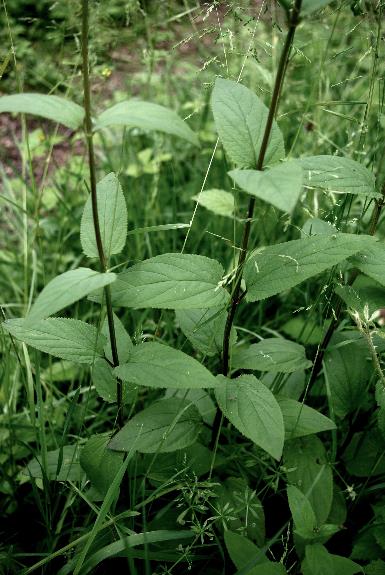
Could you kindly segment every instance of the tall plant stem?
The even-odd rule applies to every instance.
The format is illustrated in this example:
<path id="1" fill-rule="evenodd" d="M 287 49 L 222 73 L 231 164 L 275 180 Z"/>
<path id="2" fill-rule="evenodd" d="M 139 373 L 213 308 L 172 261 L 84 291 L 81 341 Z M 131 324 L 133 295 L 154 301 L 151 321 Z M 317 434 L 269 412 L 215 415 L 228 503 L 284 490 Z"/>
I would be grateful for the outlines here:
<path id="1" fill-rule="evenodd" d="M 267 119 L 263 138 L 259 154 L 256 165 L 256 170 L 262 170 L 274 120 L 278 107 L 282 87 L 293 42 L 295 33 L 299 22 L 299 17 L 302 0 L 295 0 L 294 5 L 291 11 L 289 21 L 289 26 L 284 46 L 280 58 Z M 229 364 L 230 356 L 229 352 L 230 342 L 230 335 L 235 316 L 240 299 L 240 293 L 243 268 L 247 253 L 249 239 L 255 204 L 255 198 L 251 198 L 249 202 L 245 225 L 244 227 L 240 254 L 234 281 L 231 301 L 224 332 L 222 362 L 222 371 L 223 375 L 227 376 L 229 372 Z"/>
<path id="2" fill-rule="evenodd" d="M 104 252 L 100 229 L 98 209 L 96 181 L 96 165 L 93 140 L 91 109 L 91 96 L 89 72 L 89 13 L 88 0 L 82 0 L 82 67 L 83 83 L 85 118 L 85 131 L 88 153 L 90 181 L 90 188 L 94 229 L 101 271 L 106 272 L 108 268 L 108 261 Z M 119 365 L 116 337 L 112 307 L 110 286 L 105 286 L 104 291 L 106 305 L 109 334 L 111 346 L 112 362 L 114 366 Z M 118 427 L 123 427 L 123 415 L 122 384 L 121 380 L 117 379 L 117 417 Z"/>
<path id="3" fill-rule="evenodd" d="M 332 320 L 318 349 L 308 383 L 306 389 L 308 391 L 317 378 L 322 366 L 323 361 L 326 350 L 335 331 L 339 323 L 343 301 L 336 295 L 338 299 L 335 306 L 333 306 L 334 311 Z M 382 186 L 382 198 L 377 201 L 372 214 L 370 225 L 368 231 L 369 235 L 375 235 L 382 211 L 385 204 L 385 181 Z M 358 270 L 354 269 L 347 283 L 347 285 L 351 286 L 359 274 Z"/>

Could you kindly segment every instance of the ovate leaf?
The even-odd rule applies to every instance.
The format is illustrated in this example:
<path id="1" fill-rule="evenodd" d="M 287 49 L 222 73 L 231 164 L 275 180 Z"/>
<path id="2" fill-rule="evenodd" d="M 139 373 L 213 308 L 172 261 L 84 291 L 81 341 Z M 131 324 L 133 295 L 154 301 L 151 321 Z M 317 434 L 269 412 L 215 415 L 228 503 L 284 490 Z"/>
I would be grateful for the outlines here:
<path id="1" fill-rule="evenodd" d="M 60 318 L 51 318 L 40 321 L 31 328 L 25 327 L 25 319 L 13 319 L 4 321 L 2 326 L 17 339 L 39 350 L 63 359 L 70 360 L 79 363 L 92 364 L 98 356 L 103 357 L 103 349 L 104 337 L 98 336 L 96 328 L 80 320 Z"/>
<path id="2" fill-rule="evenodd" d="M 272 392 L 252 375 L 243 375 L 235 379 L 228 379 L 222 376 L 217 376 L 220 386 L 215 389 L 215 395 L 220 409 L 233 425 L 244 435 L 279 461 L 282 454 L 284 439 L 284 425 L 281 410 Z"/>
<path id="3" fill-rule="evenodd" d="M 351 263 L 363 273 L 375 280 L 383 286 L 385 286 L 385 242 L 377 242 L 379 243 L 374 243 L 362 249 L 363 252 L 351 258 Z"/>
<path id="4" fill-rule="evenodd" d="M 288 373 L 307 368 L 311 366 L 311 362 L 306 357 L 304 347 L 294 342 L 280 338 L 268 338 L 249 346 L 235 347 L 233 352 L 231 364 L 232 369 L 245 369 L 256 370 L 266 372 L 277 372 Z"/>
<path id="5" fill-rule="evenodd" d="M 149 454 L 145 455 L 142 460 L 143 472 L 147 474 L 147 477 L 153 481 L 163 484 L 173 478 L 178 474 L 192 473 L 194 476 L 199 477 L 206 474 L 210 471 L 213 454 L 208 448 L 199 443 L 195 443 L 190 446 L 173 452 L 157 454 L 156 459 L 156 465 L 152 465 L 153 455 Z M 223 459 L 220 455 L 215 462 L 215 467 L 223 463 Z M 135 474 L 140 474 L 137 462 L 132 467 Z M 159 517 L 159 521 L 163 521 L 163 517 Z"/>
<path id="6" fill-rule="evenodd" d="M 334 429 L 336 428 L 334 422 L 316 410 L 295 400 L 282 396 L 276 398 L 283 414 L 286 438 L 291 439 Z"/>
<path id="7" fill-rule="evenodd" d="M 32 327 L 38 322 L 52 315 L 75 302 L 81 299 L 93 291 L 110 284 L 115 281 L 116 277 L 115 273 L 102 273 L 86 268 L 78 268 L 59 275 L 49 282 L 38 296 L 31 308 L 29 313 L 25 321 L 26 326 Z"/>
<path id="8" fill-rule="evenodd" d="M 230 159 L 240 168 L 255 168 L 259 155 L 265 129 L 268 112 L 267 108 L 254 92 L 242 85 L 233 81 L 217 78 L 213 92 L 211 102 L 216 128 L 220 139 Z M 274 120 L 264 163 L 271 164 L 283 159 L 285 154 L 283 136 Z"/>
<path id="9" fill-rule="evenodd" d="M 220 263 L 212 259 L 198 255 L 172 253 L 161 255 L 145 260 L 118 274 L 116 284 L 111 288 L 113 305 L 137 308 L 147 308 L 189 309 L 207 307 L 216 307 L 224 305 L 228 302 L 229 296 L 227 291 L 221 284 L 223 269 Z"/>
<path id="10" fill-rule="evenodd" d="M 118 179 L 114 173 L 110 173 L 101 180 L 97 185 L 97 199 L 99 222 L 101 237 L 104 253 L 107 259 L 112 255 L 120 253 L 124 247 L 126 241 L 127 231 L 127 211 L 125 199 Z M 93 217 L 92 203 L 90 194 L 85 205 L 81 221 L 80 236 L 83 251 L 89 258 L 97 258 L 99 255 L 96 242 Z"/>
<path id="11" fill-rule="evenodd" d="M 119 363 L 121 364 L 127 362 L 131 352 L 133 348 L 133 344 L 130 337 L 119 318 L 114 314 L 113 315 L 116 343 L 118 355 Z M 110 337 L 108 322 L 107 317 L 103 324 L 102 330 L 102 334 L 105 335 L 107 341 L 104 350 L 107 358 L 111 363 L 113 359 L 112 355 Z"/>
<path id="12" fill-rule="evenodd" d="M 199 145 L 198 138 L 185 121 L 184 121 L 172 110 L 157 104 L 136 100 L 130 100 L 121 102 L 107 109 L 97 117 L 95 130 L 111 126 L 125 126 L 131 128 L 135 127 L 145 130 L 158 131 L 184 139 L 197 146 Z"/>
<path id="13" fill-rule="evenodd" d="M 365 477 L 382 475 L 385 471 L 385 442 L 381 433 L 378 429 L 374 428 L 364 432 L 359 432 L 354 434 L 352 439 L 343 455 L 343 459 L 349 474 L 358 477 Z"/>
<path id="14" fill-rule="evenodd" d="M 342 556 L 331 554 L 322 544 L 313 544 L 309 545 L 306 545 L 305 554 L 305 558 L 302 564 L 302 569 L 303 575 L 353 575 L 364 572 L 361 566 L 350 559 Z M 365 567 L 365 573 L 368 573 Z"/>
<path id="15" fill-rule="evenodd" d="M 321 342 L 324 334 L 328 328 L 331 320 L 327 320 L 319 326 L 318 321 L 322 321 L 322 318 L 314 320 L 310 318 L 308 314 L 301 315 L 297 314 L 284 324 L 281 328 L 282 331 L 293 339 L 306 345 L 316 345 Z"/>
<path id="16" fill-rule="evenodd" d="M 235 532 L 228 530 L 224 531 L 224 538 L 227 550 L 233 562 L 238 569 L 242 569 L 250 561 L 260 555 L 258 563 L 262 563 L 266 562 L 265 554 L 249 539 Z M 253 573 L 252 569 L 251 573 Z"/>
<path id="17" fill-rule="evenodd" d="M 303 238 L 314 235 L 332 235 L 336 234 L 338 230 L 334 225 L 327 221 L 317 218 L 309 218 L 304 224 L 301 231 L 301 238 Z"/>
<path id="18" fill-rule="evenodd" d="M 57 382 L 61 382 L 72 381 L 76 379 L 79 380 L 81 379 L 83 371 L 81 366 L 73 364 L 71 361 L 65 360 L 61 360 L 56 362 L 51 362 L 48 367 L 41 371 L 41 376 L 44 381 Z"/>
<path id="19" fill-rule="evenodd" d="M 211 388 L 218 385 L 216 378 L 199 362 L 186 354 L 180 351 L 168 346 L 154 342 L 140 344 L 134 347 L 131 353 L 128 363 L 121 365 L 114 370 L 115 374 L 124 381 L 139 385 L 157 388 L 174 388 L 178 389 L 199 388 Z"/>
<path id="20" fill-rule="evenodd" d="M 138 413 L 113 437 L 109 444 L 109 448 L 118 451 L 129 451 L 135 441 L 135 450 L 142 453 L 171 452 L 187 447 L 195 442 L 201 428 L 202 420 L 196 407 L 190 402 L 177 398 L 169 398 L 154 403 L 149 407 Z"/>
<path id="21" fill-rule="evenodd" d="M 307 279 L 318 274 L 335 265 L 352 255 L 372 245 L 376 241 L 370 236 L 340 233 L 332 236 L 318 236 L 295 240 L 259 249 L 253 252 L 246 262 L 244 274 L 247 290 L 247 301 L 257 301 L 271 296 L 293 287 Z"/>
<path id="22" fill-rule="evenodd" d="M 294 160 L 292 160 L 263 171 L 251 170 L 233 170 L 228 173 L 237 185 L 244 191 L 253 196 L 263 200 L 271 204 L 284 212 L 292 212 L 295 207 L 302 189 L 303 174 L 301 166 Z"/>
<path id="23" fill-rule="evenodd" d="M 93 365 L 92 370 L 92 381 L 99 396 L 109 403 L 115 403 L 117 400 L 117 379 L 113 372 L 113 369 L 109 363 L 104 359 L 98 358 Z M 124 403 L 132 403 L 136 396 L 137 395 L 135 386 L 125 383 L 122 388 L 122 399 Z"/>
<path id="24" fill-rule="evenodd" d="M 79 446 L 75 445 L 66 445 L 61 448 L 47 453 L 46 462 L 46 467 L 44 467 L 42 456 L 39 456 L 31 460 L 23 471 L 24 474 L 34 478 L 42 479 L 45 475 L 49 480 L 66 481 L 73 481 L 78 482 L 82 480 L 83 473 L 79 463 Z"/>
<path id="25" fill-rule="evenodd" d="M 304 177 L 304 184 L 312 188 L 321 188 L 327 191 L 338 193 L 345 193 L 375 197 L 381 196 L 375 189 L 375 176 L 365 166 L 349 158 L 326 155 L 319 156 L 308 157 L 297 160 L 303 169 Z"/>
<path id="26" fill-rule="evenodd" d="M 235 203 L 233 194 L 220 189 L 203 190 L 199 195 L 193 197 L 192 199 L 205 208 L 218 215 L 232 217 L 234 213 Z"/>
<path id="27" fill-rule="evenodd" d="M 340 333 L 335 333 L 330 348 L 326 350 L 324 361 L 324 370 L 330 392 L 330 400 L 333 411 L 337 417 L 343 418 L 350 413 L 354 413 L 358 408 L 363 407 L 368 398 L 366 392 L 368 381 L 371 376 L 371 361 L 370 354 L 365 341 L 359 340 L 349 340 L 348 334 Z M 346 345 L 338 346 L 339 343 L 343 343 Z"/>
<path id="28" fill-rule="evenodd" d="M 224 531 L 224 538 L 227 550 L 231 559 L 237 568 L 238 569 L 242 569 L 248 566 L 249 563 L 254 562 L 257 563 L 247 571 L 248 575 L 286 575 L 286 570 L 282 564 L 268 561 L 262 551 L 251 541 L 238 533 L 228 530 Z"/>
<path id="29" fill-rule="evenodd" d="M 227 315 L 226 309 L 220 308 L 181 310 L 176 310 L 176 318 L 183 333 L 195 348 L 208 356 L 212 356 L 221 352 L 223 345 L 223 338 Z M 236 333 L 234 328 L 232 328 L 230 339 L 231 346 L 236 342 Z"/>
<path id="30" fill-rule="evenodd" d="M 287 493 L 289 505 L 293 520 L 296 533 L 306 539 L 313 539 L 317 525 L 316 517 L 308 498 L 298 488 L 293 485 L 289 485 L 287 488 Z"/>
<path id="31" fill-rule="evenodd" d="M 118 472 L 122 464 L 122 455 L 107 448 L 109 437 L 101 434 L 90 437 L 83 448 L 80 455 L 80 463 L 92 485 L 95 488 L 102 498 L 104 498 L 111 484 Z"/>
<path id="32" fill-rule="evenodd" d="M 332 557 L 324 546 L 320 544 L 314 544 L 310 545 L 306 545 L 305 552 L 305 559 L 302 564 L 302 567 L 304 575 L 336 575 L 334 568 Z"/>
<path id="33" fill-rule="evenodd" d="M 320 9 L 328 5 L 333 0 L 303 0 L 302 5 L 301 13 L 304 14 L 310 14 L 310 13 Z"/>
<path id="34" fill-rule="evenodd" d="M 351 310 L 358 311 L 361 317 L 365 318 L 366 313 L 370 317 L 374 312 L 382 308 L 385 302 L 385 290 L 383 287 L 374 285 L 360 287 L 345 285 L 340 285 L 335 288 L 335 291 L 347 305 Z"/>
<path id="35" fill-rule="evenodd" d="M 4 96 L 0 97 L 0 113 L 6 112 L 31 114 L 52 120 L 74 130 L 80 127 L 84 118 L 84 109 L 77 104 L 71 101 L 57 96 L 34 93 L 19 94 Z"/>
<path id="36" fill-rule="evenodd" d="M 333 480 L 331 467 L 328 461 L 325 449 L 322 443 L 315 435 L 305 437 L 288 441 L 285 445 L 284 454 L 284 461 L 288 483 L 300 489 L 305 496 L 309 499 L 311 506 L 315 513 L 318 525 L 322 525 L 327 519 L 329 515 L 333 498 Z"/>
<path id="37" fill-rule="evenodd" d="M 174 397 L 182 398 L 190 401 L 196 406 L 204 422 L 211 426 L 215 418 L 217 408 L 209 393 L 203 389 L 189 389 L 186 393 L 186 389 L 174 389 L 168 388 L 165 393 L 165 398 Z"/>

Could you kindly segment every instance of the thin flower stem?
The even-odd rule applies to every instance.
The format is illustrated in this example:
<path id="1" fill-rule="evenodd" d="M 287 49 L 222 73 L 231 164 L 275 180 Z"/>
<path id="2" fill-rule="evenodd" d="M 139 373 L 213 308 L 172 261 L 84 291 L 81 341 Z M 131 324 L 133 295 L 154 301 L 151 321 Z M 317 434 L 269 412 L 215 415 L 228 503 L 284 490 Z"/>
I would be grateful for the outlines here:
<path id="1" fill-rule="evenodd" d="M 89 35 L 89 13 L 88 0 L 82 0 L 82 52 L 83 84 L 85 116 L 85 131 L 88 153 L 90 181 L 90 188 L 94 229 L 101 270 L 106 273 L 108 266 L 108 261 L 104 252 L 100 229 L 98 209 L 96 181 L 96 165 L 94 149 L 91 112 L 91 96 L 89 72 L 89 57 L 88 53 Z M 110 286 L 105 286 L 104 291 L 106 305 L 108 326 L 111 348 L 113 366 L 119 365 L 116 337 L 112 307 Z M 120 429 L 123 425 L 123 415 L 122 384 L 121 380 L 117 379 L 117 422 Z"/>

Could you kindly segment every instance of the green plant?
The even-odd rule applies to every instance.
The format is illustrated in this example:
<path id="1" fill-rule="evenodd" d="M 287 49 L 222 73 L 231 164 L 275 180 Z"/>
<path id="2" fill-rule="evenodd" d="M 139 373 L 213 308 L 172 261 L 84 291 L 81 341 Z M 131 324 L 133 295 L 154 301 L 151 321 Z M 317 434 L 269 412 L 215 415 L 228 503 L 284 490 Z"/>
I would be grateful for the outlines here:
<path id="1" fill-rule="evenodd" d="M 49 493 L 51 481 L 68 482 L 97 516 L 90 530 L 25 570 L 28 574 L 75 549 L 61 572 L 90 573 L 105 559 L 123 555 L 135 569 L 135 560 L 142 560 L 148 573 L 150 560 L 171 563 L 158 572 L 171 573 L 182 563 L 200 562 L 199 548 L 216 542 L 221 554 L 227 553 L 239 572 L 283 574 L 291 565 L 306 575 L 360 572 L 361 566 L 349 558 L 329 551 L 325 545 L 340 531 L 346 514 L 340 488 L 334 480 L 340 454 L 352 476 L 367 477 L 380 469 L 383 450 L 383 376 L 380 360 L 382 330 L 372 323 L 384 297 L 383 245 L 374 238 L 383 203 L 373 175 L 364 165 L 345 157 L 322 155 L 285 159 L 284 138 L 275 119 L 297 27 L 304 17 L 329 2 L 304 0 L 286 4 L 288 31 L 277 70 L 269 108 L 246 85 L 218 77 L 210 99 L 218 135 L 232 168 L 228 172 L 235 190 L 250 197 L 246 218 L 241 218 L 242 238 L 226 274 L 220 262 L 194 253 L 168 252 L 134 263 L 121 272 L 119 259 L 127 242 L 127 207 L 118 176 L 112 172 L 98 181 L 93 135 L 112 125 L 159 131 L 198 145 L 196 134 L 172 111 L 159 105 L 134 100 L 117 103 L 92 119 L 88 53 L 88 0 L 82 0 L 82 50 L 84 107 L 55 96 L 24 94 L 0 97 L 0 111 L 39 115 L 77 131 L 83 124 L 88 154 L 90 194 L 81 217 L 80 236 L 84 255 L 97 262 L 101 271 L 80 267 L 61 273 L 44 287 L 23 319 L 8 319 L 1 325 L 11 336 L 15 355 L 19 359 L 14 338 L 39 351 L 92 368 L 92 381 L 98 395 L 108 404 L 116 404 L 115 422 L 91 435 L 84 445 L 59 443 L 58 449 L 48 450 L 45 439 L 46 415 L 43 410 L 40 355 L 36 353 L 33 369 L 28 359 L 26 383 L 33 427 L 39 437 L 41 452 L 26 467 L 31 480 Z M 338 320 L 331 321 L 327 333 L 332 346 L 323 345 L 325 363 L 322 384 L 326 387 L 330 418 L 303 402 L 318 373 L 307 357 L 302 338 L 306 325 L 288 339 L 274 333 L 257 343 L 239 342 L 233 323 L 237 310 L 291 291 L 319 274 L 337 268 L 340 273 L 336 294 L 349 308 L 359 330 L 335 332 Z M 251 226 L 261 224 L 254 207 L 267 204 L 285 214 L 293 215 L 305 195 L 304 187 L 376 201 L 368 234 L 341 232 L 324 220 L 311 218 L 302 227 L 300 240 L 285 236 L 285 241 L 249 250 Z M 155 316 L 158 327 L 150 341 L 133 340 L 113 308 L 175 310 L 178 325 L 201 359 L 159 341 L 162 315 Z M 335 421 L 356 413 L 362 406 L 362 379 L 368 351 L 375 366 L 367 378 L 368 397 L 376 387 L 377 420 L 368 434 L 349 429 L 341 446 L 337 447 Z M 286 503 L 287 513 L 273 536 L 266 542 L 264 508 L 260 498 L 267 491 Z M 50 317 L 86 297 L 100 306 L 98 325 L 72 318 Z M 196 198 L 217 210 L 218 197 L 223 201 L 222 214 L 233 217 L 234 196 L 211 189 L 211 202 L 201 194 Z M 376 507 L 374 524 L 367 530 L 370 542 L 381 540 L 382 511 Z M 176 508 L 170 498 L 149 522 L 146 510 L 176 491 L 179 495 Z M 366 533 L 360 533 L 352 558 L 365 561 L 379 558 L 361 553 Z M 286 529 L 295 546 L 295 555 L 278 544 Z M 359 272 L 379 283 L 355 289 Z M 75 411 L 80 389 L 74 395 L 63 429 Z M 306 387 L 303 373 L 312 366 L 312 374 Z M 141 513 L 141 532 L 137 532 L 135 521 Z M 92 488 L 84 490 L 84 473 Z M 357 270 L 346 280 L 349 265 Z M 51 510 L 48 504 L 45 513 L 48 526 Z"/>

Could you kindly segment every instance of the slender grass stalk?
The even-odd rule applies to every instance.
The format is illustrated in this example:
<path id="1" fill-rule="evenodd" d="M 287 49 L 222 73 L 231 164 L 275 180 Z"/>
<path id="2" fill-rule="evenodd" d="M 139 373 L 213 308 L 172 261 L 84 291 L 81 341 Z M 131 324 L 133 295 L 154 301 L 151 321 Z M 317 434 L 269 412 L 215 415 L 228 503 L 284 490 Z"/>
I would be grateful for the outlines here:
<path id="1" fill-rule="evenodd" d="M 89 11 L 88 0 L 82 0 L 82 66 L 85 118 L 85 131 L 88 153 L 90 181 L 90 188 L 94 229 L 101 270 L 104 272 L 108 269 L 108 261 L 105 255 L 102 242 L 99 220 L 97 199 L 96 176 L 96 166 L 93 139 L 91 112 L 91 92 L 90 88 L 88 47 L 89 41 Z M 106 303 L 107 317 L 113 364 L 115 366 L 119 365 L 117 346 L 112 306 L 110 286 L 105 286 L 104 291 L 105 299 Z M 117 379 L 117 422 L 119 428 L 123 426 L 123 415 L 122 384 L 121 380 Z"/>
<path id="2" fill-rule="evenodd" d="M 284 46 L 282 50 L 276 75 L 274 87 L 262 142 L 256 166 L 256 170 L 262 170 L 265 157 L 271 133 L 274 118 L 277 112 L 282 87 L 293 42 L 296 29 L 299 23 L 299 17 L 302 0 L 295 0 L 290 14 L 288 30 Z M 255 198 L 251 198 L 249 202 L 245 225 L 244 227 L 240 254 L 233 286 L 231 303 L 227 318 L 224 334 L 223 342 L 222 365 L 222 374 L 227 376 L 229 372 L 229 365 L 230 357 L 229 353 L 230 341 L 230 335 L 235 316 L 240 299 L 240 293 L 243 268 L 247 253 L 249 239 L 255 204 Z"/>

